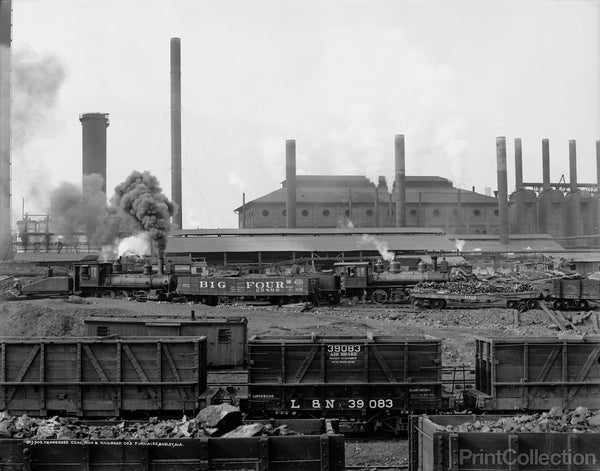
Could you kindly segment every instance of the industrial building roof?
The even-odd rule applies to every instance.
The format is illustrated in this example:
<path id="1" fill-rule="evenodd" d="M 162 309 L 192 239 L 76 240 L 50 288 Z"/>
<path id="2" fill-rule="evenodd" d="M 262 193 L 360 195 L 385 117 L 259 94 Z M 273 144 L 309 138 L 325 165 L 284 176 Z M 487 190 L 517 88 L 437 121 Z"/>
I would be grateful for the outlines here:
<path id="1" fill-rule="evenodd" d="M 280 229 L 276 231 L 262 231 L 254 230 L 250 235 L 246 229 L 244 234 L 199 235 L 171 236 L 168 240 L 166 254 L 237 252 L 349 252 L 378 250 L 382 248 L 393 251 L 455 251 L 457 247 L 439 230 L 408 230 L 404 231 L 379 229 L 365 230 L 340 230 L 332 229 L 321 231 L 317 230 L 285 232 Z"/>
<path id="2" fill-rule="evenodd" d="M 464 241 L 464 245 L 461 249 L 461 252 L 501 252 L 505 253 L 510 252 L 523 252 L 562 251 L 565 249 L 560 245 L 548 234 L 528 234 L 510 235 L 510 239 L 509 244 L 505 245 L 500 242 L 497 235 L 465 234 L 467 235 L 448 235 L 449 239 L 453 240 L 456 244 L 460 241 Z"/>
<path id="3" fill-rule="evenodd" d="M 375 195 L 375 185 L 363 176 L 298 176 L 296 181 L 297 193 L 297 204 L 308 203 L 332 204 L 342 202 L 363 203 L 373 203 Z M 419 196 L 422 203 L 452 203 L 458 201 L 458 189 L 454 187 L 450 181 L 441 177 L 406 177 L 406 203 L 419 203 Z M 283 181 L 282 187 L 274 191 L 246 203 L 247 206 L 257 203 L 266 204 L 285 204 L 287 195 L 287 190 Z M 480 203 L 496 203 L 497 200 L 493 197 L 480 194 L 472 191 L 460 189 L 461 202 L 465 204 Z M 378 196 L 379 203 L 385 203 L 389 201 L 390 193 L 384 192 Z M 242 207 L 238 207 L 233 211 L 237 212 L 241 211 Z"/>

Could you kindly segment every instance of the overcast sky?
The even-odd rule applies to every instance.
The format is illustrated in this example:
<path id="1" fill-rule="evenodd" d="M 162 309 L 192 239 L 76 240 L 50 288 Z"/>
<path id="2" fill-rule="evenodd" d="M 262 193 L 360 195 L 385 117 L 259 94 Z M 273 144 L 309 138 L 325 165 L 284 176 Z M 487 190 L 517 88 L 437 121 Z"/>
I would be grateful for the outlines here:
<path id="1" fill-rule="evenodd" d="M 436 175 L 451 179 L 459 187 L 484 192 L 484 187 L 496 188 L 495 137 L 503 135 L 508 138 L 509 192 L 514 189 L 514 138 L 523 138 L 524 181 L 541 181 L 541 139 L 550 138 L 551 180 L 568 177 L 568 139 L 577 139 L 579 182 L 592 183 L 596 180 L 595 140 L 600 139 L 600 2 L 591 0 L 356 1 L 100 0 L 13 0 L 13 222 L 20 217 L 23 197 L 26 213 L 46 212 L 50 190 L 62 182 L 81 183 L 81 125 L 77 117 L 84 112 L 109 112 L 107 195 L 134 170 L 153 172 L 170 198 L 170 93 L 169 38 L 180 37 L 182 54 L 183 210 L 184 228 L 238 227 L 234 209 L 241 205 L 243 191 L 248 202 L 278 188 L 285 177 L 285 139 L 297 139 L 297 174 L 340 174 L 394 177 L 394 134 L 405 134 L 407 175 Z"/>

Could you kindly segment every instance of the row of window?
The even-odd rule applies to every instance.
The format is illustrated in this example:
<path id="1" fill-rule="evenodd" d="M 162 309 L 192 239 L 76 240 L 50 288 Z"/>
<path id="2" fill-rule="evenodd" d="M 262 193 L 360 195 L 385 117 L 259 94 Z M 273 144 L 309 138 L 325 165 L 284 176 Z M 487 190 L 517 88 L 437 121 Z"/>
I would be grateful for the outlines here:
<path id="1" fill-rule="evenodd" d="M 409 215 L 414 217 L 417 216 L 418 212 L 415 208 L 409 211 Z M 481 215 L 481 209 L 473 209 L 473 215 L 477 217 Z M 433 217 L 439 217 L 441 214 L 438 209 L 433 209 Z M 326 209 L 322 211 L 322 215 L 326 217 L 330 216 L 330 211 Z M 369 209 L 365 212 L 368 217 L 372 217 L 374 213 L 373 210 Z M 307 217 L 309 214 L 308 210 L 305 209 L 300 212 L 303 217 Z M 263 217 L 268 217 L 270 213 L 266 208 L 262 212 Z M 344 215 L 349 218 L 350 215 L 350 210 L 345 210 Z M 453 216 L 457 217 L 458 213 L 457 209 L 452 211 Z M 499 214 L 498 209 L 494 209 L 493 213 L 496 217 Z M 281 211 L 283 216 L 286 216 L 286 210 Z"/>

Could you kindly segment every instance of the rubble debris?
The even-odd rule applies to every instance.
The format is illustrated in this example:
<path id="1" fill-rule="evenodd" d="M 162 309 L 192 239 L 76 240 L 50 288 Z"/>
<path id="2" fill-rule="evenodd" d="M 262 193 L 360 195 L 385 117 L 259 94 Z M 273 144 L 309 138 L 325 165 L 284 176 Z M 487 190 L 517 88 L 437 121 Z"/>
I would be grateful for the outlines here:
<path id="1" fill-rule="evenodd" d="M 256 423 L 242 424 L 239 409 L 225 403 L 220 411 L 213 406 L 203 410 L 195 417 L 184 416 L 180 419 L 160 420 L 156 417 L 151 418 L 146 422 L 104 421 L 100 423 L 84 422 L 76 418 L 55 417 L 47 418 L 32 418 L 26 415 L 18 417 L 9 415 L 0 411 L 0 438 L 45 440 L 50 439 L 85 439 L 138 440 L 176 438 L 199 438 L 213 436 L 240 437 L 286 435 L 300 435 L 290 430 L 284 425 L 277 427 L 267 424 Z M 217 424 L 219 427 L 208 427 L 205 419 Z M 236 417 L 240 417 L 239 424 Z"/>
<path id="2" fill-rule="evenodd" d="M 414 289 L 415 292 L 425 292 L 433 290 L 448 293 L 453 293 L 461 295 L 489 294 L 498 293 L 516 293 L 529 292 L 533 290 L 532 284 L 521 282 L 491 282 L 479 280 L 473 281 L 451 281 L 443 282 L 423 281 L 418 283 Z"/>
<path id="3" fill-rule="evenodd" d="M 458 433 L 465 432 L 474 432 L 519 433 L 523 432 L 540 433 L 567 433 L 590 432 L 600 432 L 600 410 L 594 413 L 589 411 L 586 407 L 579 407 L 570 411 L 566 411 L 558 407 L 554 407 L 549 412 L 539 413 L 531 415 L 507 416 L 496 420 L 479 420 L 458 425 L 438 426 L 439 431 Z"/>

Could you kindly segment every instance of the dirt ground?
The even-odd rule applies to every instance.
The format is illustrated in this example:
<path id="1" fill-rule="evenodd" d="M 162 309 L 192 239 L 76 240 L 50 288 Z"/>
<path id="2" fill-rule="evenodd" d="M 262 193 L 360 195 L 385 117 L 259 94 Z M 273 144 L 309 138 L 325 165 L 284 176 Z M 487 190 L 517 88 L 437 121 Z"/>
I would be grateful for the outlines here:
<path id="1" fill-rule="evenodd" d="M 515 326 L 515 311 L 501 308 L 472 309 L 418 310 L 403 306 L 398 307 L 364 304 L 342 305 L 331 307 L 320 307 L 302 311 L 300 307 L 250 306 L 241 304 L 212 307 L 196 304 L 174 304 L 163 302 L 141 302 L 113 299 L 75 299 L 73 303 L 63 299 L 54 299 L 0 302 L 0 337 L 82 336 L 84 332 L 83 319 L 89 316 L 174 316 L 189 317 L 193 309 L 197 318 L 203 316 L 245 316 L 248 320 L 249 335 L 301 335 L 310 334 L 338 336 L 342 335 L 365 336 L 369 333 L 376 335 L 394 335 L 398 336 L 429 335 L 443 339 L 443 361 L 445 365 L 458 364 L 474 364 L 474 337 L 518 336 L 523 337 L 554 336 L 558 333 L 541 309 L 519 314 L 519 325 Z M 406 463 L 406 441 L 382 442 L 347 442 L 347 465 L 398 465 Z M 582 333 L 594 334 L 593 325 L 589 317 L 576 326 Z"/>

